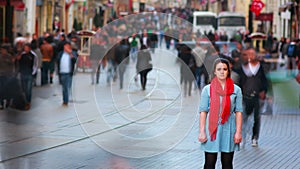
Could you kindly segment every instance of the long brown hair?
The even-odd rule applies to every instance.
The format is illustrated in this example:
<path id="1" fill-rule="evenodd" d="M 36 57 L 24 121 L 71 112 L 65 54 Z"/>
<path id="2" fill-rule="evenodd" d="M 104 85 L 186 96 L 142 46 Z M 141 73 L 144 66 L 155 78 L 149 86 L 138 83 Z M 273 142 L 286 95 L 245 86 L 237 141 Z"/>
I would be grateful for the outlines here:
<path id="1" fill-rule="evenodd" d="M 217 58 L 214 62 L 212 71 L 211 76 L 212 74 L 211 78 L 212 80 L 215 76 L 215 74 L 214 74 L 216 67 L 217 64 L 222 63 L 226 64 L 228 71 L 227 77 L 231 77 L 231 72 L 230 65 L 228 60 L 224 58 Z"/>

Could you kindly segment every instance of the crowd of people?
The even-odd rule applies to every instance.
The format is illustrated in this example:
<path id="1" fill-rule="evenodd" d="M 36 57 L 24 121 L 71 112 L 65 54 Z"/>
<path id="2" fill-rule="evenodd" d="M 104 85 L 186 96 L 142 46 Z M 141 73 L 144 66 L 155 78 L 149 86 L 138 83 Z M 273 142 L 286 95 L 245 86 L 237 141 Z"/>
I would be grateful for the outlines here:
<path id="1" fill-rule="evenodd" d="M 63 105 L 67 105 L 68 99 L 68 94 L 66 94 L 66 89 L 69 94 L 71 81 L 65 81 L 65 73 L 72 74 L 74 70 L 68 68 L 73 68 L 76 62 L 77 54 L 76 42 L 68 41 L 66 35 L 62 33 L 57 36 L 55 36 L 49 33 L 45 33 L 42 37 L 38 37 L 34 34 L 31 38 L 21 37 L 16 38 L 13 45 L 5 43 L 1 45 L 0 64 L 1 62 L 1 84 L 3 88 L 1 88 L 1 109 L 10 106 L 24 110 L 30 110 L 32 94 L 32 86 L 40 86 L 47 85 L 48 83 L 52 84 L 55 72 L 55 68 L 59 76 L 59 80 L 63 87 Z M 70 57 L 71 63 L 65 56 L 66 53 L 70 54 L 73 53 Z M 5 86 L 9 86 L 8 90 L 5 90 Z M 73 37 L 69 38 L 73 40 Z"/>
<path id="2" fill-rule="evenodd" d="M 209 78 L 209 82 L 205 81 L 205 87 L 201 90 L 199 129 L 199 140 L 201 143 L 201 148 L 205 153 L 205 161 L 204 168 L 215 168 L 217 157 L 217 153 L 221 151 L 221 162 L 223 168 L 233 168 L 233 161 L 234 151 L 244 147 L 247 141 L 248 127 L 248 118 L 253 116 L 253 122 L 251 141 L 252 147 L 257 147 L 260 133 L 262 108 L 260 102 L 266 99 L 268 90 L 270 85 L 266 75 L 267 71 L 264 68 L 264 61 L 259 58 L 256 50 L 251 44 L 244 47 L 238 42 L 238 46 L 230 55 L 220 52 L 219 48 L 216 44 L 214 47 L 217 57 L 213 53 L 203 56 L 203 51 L 198 49 L 199 44 L 193 49 L 194 57 L 203 58 L 202 66 L 198 68 L 200 71 L 195 71 L 196 80 L 201 78 L 201 69 L 206 72 L 210 72 Z M 297 70 L 296 64 L 299 64 L 299 40 L 289 43 L 281 43 L 283 50 L 278 52 L 278 57 L 288 57 L 288 72 L 292 72 L 292 70 Z M 235 87 L 230 87 L 232 82 Z M 203 73 L 205 77 L 208 73 Z M 197 63 L 194 65 L 202 65 Z M 198 85 L 200 89 L 202 87 Z"/>
<path id="3" fill-rule="evenodd" d="M 268 58 L 268 54 L 263 58 L 258 57 L 258 50 L 255 48 L 250 39 L 245 38 L 242 43 L 238 42 L 236 48 L 232 52 L 224 51 L 224 46 L 221 52 L 218 45 L 212 44 L 217 54 L 210 53 L 211 48 L 207 48 L 206 57 L 203 53 L 203 48 L 199 50 L 200 42 L 193 50 L 194 58 L 204 58 L 200 64 L 196 62 L 194 63 L 199 71 L 195 71 L 195 76 L 199 88 L 201 88 L 197 79 L 201 79 L 201 74 L 210 81 L 204 80 L 205 86 L 202 90 L 201 94 L 199 128 L 199 139 L 202 149 L 205 153 L 205 161 L 204 168 L 214 168 L 217 160 L 217 153 L 221 151 L 221 161 L 223 168 L 233 168 L 233 159 L 234 151 L 244 147 L 247 141 L 248 127 L 248 118 L 251 116 L 254 122 L 252 128 L 251 145 L 257 148 L 260 132 L 262 108 L 260 102 L 266 99 L 268 90 L 270 86 L 269 80 L 267 79 L 264 58 Z M 273 53 L 270 57 L 278 59 L 287 59 L 286 66 L 288 70 L 287 76 L 295 76 L 299 72 L 300 40 L 294 39 L 291 43 L 289 38 L 282 38 L 281 42 L 276 42 L 276 38 L 268 37 L 265 47 L 266 54 Z M 228 79 L 232 80 L 235 85 L 234 90 L 230 90 L 229 84 L 227 84 Z M 223 103 L 229 95 L 230 99 L 227 102 Z M 216 99 L 213 97 L 222 98 L 222 101 Z M 230 108 L 226 110 L 228 103 Z M 233 113 L 236 115 L 231 119 Z M 206 74 L 210 71 L 210 75 Z M 242 116 L 239 115 L 242 111 Z M 221 109 L 220 104 L 223 106 Z"/>
<path id="4" fill-rule="evenodd" d="M 192 95 L 192 85 L 201 91 L 199 139 L 205 152 L 205 168 L 214 168 L 218 152 L 221 152 L 222 165 L 232 167 L 234 151 L 239 149 L 239 144 L 244 145 L 246 138 L 246 124 L 250 115 L 254 114 L 254 122 L 251 140 L 252 147 L 258 146 L 261 116 L 259 100 L 265 100 L 269 85 L 263 65 L 264 61 L 259 58 L 257 54 L 258 50 L 253 43 L 249 33 L 244 35 L 237 33 L 236 38 L 229 39 L 224 35 L 220 36 L 214 35 L 210 32 L 205 36 L 198 33 L 192 33 L 192 24 L 181 19 L 189 19 L 189 11 L 169 11 L 170 13 L 163 14 L 155 13 L 145 13 L 130 17 L 122 17 L 111 21 L 102 28 L 93 29 L 96 33 L 90 45 L 90 53 L 89 60 L 91 68 L 91 84 L 99 84 L 100 71 L 106 68 L 106 81 L 109 85 L 118 78 L 120 90 L 124 87 L 124 76 L 127 66 L 130 62 L 136 64 L 136 75 L 140 75 L 141 90 L 146 90 L 147 84 L 147 75 L 153 68 L 151 56 L 156 53 L 156 48 L 177 49 L 180 62 L 180 81 L 183 86 L 183 92 L 186 97 Z M 0 93 L 1 107 L 10 106 L 27 110 L 31 107 L 31 95 L 33 86 L 52 84 L 56 73 L 62 88 L 62 106 L 68 106 L 71 84 L 76 62 L 80 59 L 78 52 L 81 48 L 78 36 L 74 30 L 68 34 L 62 31 L 53 33 L 47 32 L 38 38 L 36 35 L 16 38 L 14 44 L 1 44 L 0 63 L 0 83 L 1 89 Z M 276 54 L 276 57 L 287 58 L 288 70 L 294 70 L 299 62 L 300 50 L 300 40 L 295 39 L 283 38 L 279 41 L 270 34 L 265 42 L 266 58 L 268 53 Z M 215 42 L 220 40 L 235 43 L 235 49 L 231 51 L 227 43 L 218 46 Z M 195 47 L 191 48 L 187 45 L 178 45 L 184 41 L 195 41 Z M 211 43 L 204 45 L 200 42 L 206 37 Z M 172 12 L 180 17 L 171 17 Z M 228 130 L 228 133 L 223 132 Z"/>

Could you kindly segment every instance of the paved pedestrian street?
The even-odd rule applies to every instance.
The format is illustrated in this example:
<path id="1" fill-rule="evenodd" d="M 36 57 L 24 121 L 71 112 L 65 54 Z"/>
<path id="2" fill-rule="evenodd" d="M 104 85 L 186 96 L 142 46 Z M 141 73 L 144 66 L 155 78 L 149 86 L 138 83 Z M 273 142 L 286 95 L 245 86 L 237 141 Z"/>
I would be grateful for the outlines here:
<path id="1" fill-rule="evenodd" d="M 111 169 L 122 168 L 127 169 L 131 168 L 138 169 L 197 169 L 203 168 L 204 154 L 200 149 L 200 144 L 198 140 L 198 121 L 199 115 L 197 111 L 201 92 L 193 88 L 192 96 L 184 96 L 180 82 L 179 64 L 176 58 L 176 52 L 171 51 L 156 50 L 153 60 L 154 67 L 148 76 L 146 91 L 142 91 L 138 80 L 134 81 L 135 65 L 131 62 L 126 69 L 124 89 L 120 91 L 118 80 L 110 84 L 106 84 L 106 74 L 104 70 L 100 76 L 100 85 L 91 85 L 90 73 L 77 73 L 74 77 L 73 81 L 72 100 L 68 107 L 62 106 L 62 90 L 56 76 L 54 84 L 33 88 L 33 95 L 32 108 L 28 111 L 20 111 L 9 108 L 0 111 L 0 169 L 74 169 L 78 168 L 91 169 Z M 240 169 L 255 168 L 264 169 L 299 168 L 300 160 L 300 122 L 300 112 L 299 103 L 300 87 L 294 79 L 291 78 L 272 84 L 272 94 L 269 100 L 272 110 L 272 114 L 266 112 L 262 117 L 261 133 L 257 147 L 251 147 L 250 136 L 247 138 L 245 148 L 235 153 L 234 168 Z M 217 168 L 221 168 L 220 160 L 218 160 Z"/>

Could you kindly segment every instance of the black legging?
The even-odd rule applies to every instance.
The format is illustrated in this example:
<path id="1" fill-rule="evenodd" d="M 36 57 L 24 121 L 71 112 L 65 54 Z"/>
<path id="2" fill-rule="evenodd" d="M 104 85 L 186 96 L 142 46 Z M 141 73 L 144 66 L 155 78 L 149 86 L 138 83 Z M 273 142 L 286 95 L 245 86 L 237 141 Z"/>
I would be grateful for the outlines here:
<path id="1" fill-rule="evenodd" d="M 140 76 L 141 85 L 143 90 L 145 90 L 146 85 L 147 81 L 147 75 L 149 71 L 150 70 L 147 69 L 143 70 L 139 72 Z"/>
<path id="2" fill-rule="evenodd" d="M 233 162 L 234 152 L 226 153 L 225 152 L 221 152 L 221 157 L 222 169 L 233 169 Z M 217 157 L 218 153 L 211 153 L 205 152 L 205 160 L 204 169 L 215 169 L 216 161 L 217 161 Z"/>

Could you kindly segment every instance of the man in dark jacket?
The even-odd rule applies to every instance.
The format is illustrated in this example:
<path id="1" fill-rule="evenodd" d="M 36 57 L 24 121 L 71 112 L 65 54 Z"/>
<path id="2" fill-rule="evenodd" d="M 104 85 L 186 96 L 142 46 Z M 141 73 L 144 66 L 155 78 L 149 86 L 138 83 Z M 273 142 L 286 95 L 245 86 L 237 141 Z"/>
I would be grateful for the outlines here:
<path id="1" fill-rule="evenodd" d="M 20 54 L 22 55 L 17 56 L 17 59 L 19 68 L 19 72 L 21 76 L 21 79 L 23 91 L 25 94 L 28 105 L 29 106 L 31 102 L 32 93 L 33 77 L 35 73 L 36 75 L 38 63 L 36 54 L 31 50 L 31 45 L 28 43 L 27 42 L 24 46 L 24 51 Z"/>
<path id="2" fill-rule="evenodd" d="M 58 64 L 58 68 L 59 76 L 63 91 L 63 106 L 67 106 L 69 101 L 69 97 L 71 88 L 73 74 L 77 57 L 77 53 L 73 51 L 72 52 L 72 47 L 70 42 L 66 42 L 63 47 L 63 51 L 58 54 L 58 60 L 57 58 Z"/>
<path id="3" fill-rule="evenodd" d="M 127 39 L 122 39 L 124 40 L 121 40 L 119 45 L 115 48 L 115 56 L 116 62 L 118 65 L 119 75 L 120 89 L 123 89 L 123 84 L 124 74 L 126 70 L 126 67 L 129 62 L 129 58 L 128 58 L 130 50 L 130 47 L 128 43 L 127 44 Z"/>
<path id="4" fill-rule="evenodd" d="M 252 140 L 252 146 L 256 147 L 258 144 L 259 133 L 260 129 L 261 117 L 260 112 L 259 99 L 265 99 L 268 87 L 268 82 L 264 71 L 262 66 L 257 58 L 255 48 L 249 48 L 242 51 L 242 58 L 244 62 L 241 67 L 237 72 L 239 75 L 239 86 L 241 87 L 243 95 L 244 112 L 243 113 L 243 139 L 245 143 L 246 135 L 246 129 L 248 118 L 254 112 L 254 120 Z"/>

